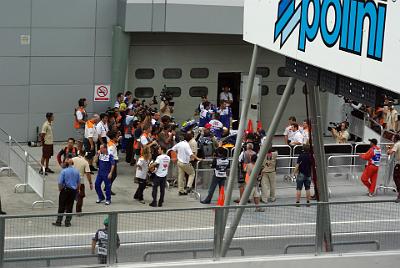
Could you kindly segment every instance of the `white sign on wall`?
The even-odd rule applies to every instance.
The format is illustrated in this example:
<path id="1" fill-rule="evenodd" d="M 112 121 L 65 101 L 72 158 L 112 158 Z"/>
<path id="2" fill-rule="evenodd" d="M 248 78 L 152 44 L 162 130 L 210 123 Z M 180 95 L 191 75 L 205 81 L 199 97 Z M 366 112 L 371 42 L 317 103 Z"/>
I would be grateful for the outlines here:
<path id="1" fill-rule="evenodd" d="M 400 1 L 392 0 L 257 0 L 245 0 L 244 15 L 244 40 L 281 54 L 333 72 L 400 93 L 400 77 L 399 73 L 400 53 Z"/>
<path id="2" fill-rule="evenodd" d="M 110 85 L 95 85 L 94 90 L 94 101 L 99 101 L 97 102 L 104 101 L 110 101 Z"/>

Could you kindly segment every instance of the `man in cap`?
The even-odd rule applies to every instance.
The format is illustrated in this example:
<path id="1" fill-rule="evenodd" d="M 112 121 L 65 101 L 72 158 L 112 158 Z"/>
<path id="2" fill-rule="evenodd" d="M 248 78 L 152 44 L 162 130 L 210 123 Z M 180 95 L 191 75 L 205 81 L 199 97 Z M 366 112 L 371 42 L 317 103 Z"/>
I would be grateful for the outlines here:
<path id="1" fill-rule="evenodd" d="M 393 175 L 393 179 L 395 183 L 397 190 L 398 196 L 396 200 L 395 201 L 396 203 L 400 203 L 400 135 L 396 135 L 394 138 L 395 144 L 387 151 L 388 155 L 396 154 L 395 155 L 395 160 L 396 166 L 395 164 Z"/>
<path id="2" fill-rule="evenodd" d="M 368 161 L 368 162 L 362 175 L 361 178 L 362 183 L 368 188 L 368 196 L 372 198 L 375 194 L 375 190 L 377 179 L 378 173 L 381 157 L 381 151 L 380 147 L 377 146 L 378 143 L 376 139 L 369 139 L 370 143 L 370 148 L 366 153 L 358 155 L 363 159 Z"/>
<path id="3" fill-rule="evenodd" d="M 95 235 L 92 239 L 92 254 L 95 254 L 96 243 L 98 245 L 97 249 L 98 261 L 99 264 L 107 264 L 108 243 L 108 235 L 109 217 L 105 218 L 103 223 L 105 227 L 106 228 L 98 229 Z M 116 247 L 119 248 L 120 246 L 120 241 L 118 233 L 116 239 L 117 244 Z"/>

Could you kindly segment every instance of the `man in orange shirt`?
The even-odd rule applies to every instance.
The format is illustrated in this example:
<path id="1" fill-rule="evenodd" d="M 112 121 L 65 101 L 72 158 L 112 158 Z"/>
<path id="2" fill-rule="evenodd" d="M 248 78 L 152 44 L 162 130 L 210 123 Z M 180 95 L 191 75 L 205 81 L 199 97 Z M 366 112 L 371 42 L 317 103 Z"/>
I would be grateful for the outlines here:
<path id="1" fill-rule="evenodd" d="M 368 188 L 368 196 L 372 198 L 375 194 L 375 190 L 378 174 L 381 157 L 381 151 L 380 147 L 377 146 L 377 142 L 378 143 L 376 139 L 369 139 L 371 148 L 365 153 L 360 155 L 361 158 L 368 161 L 368 162 L 364 171 L 361 177 L 361 180 L 364 185 Z"/>
<path id="2" fill-rule="evenodd" d="M 96 126 L 99 121 L 100 121 L 100 117 L 96 114 L 94 114 L 92 118 L 86 122 L 85 127 L 85 132 L 83 144 L 86 153 L 86 157 L 89 163 L 90 168 L 92 172 L 97 170 L 93 165 L 93 158 L 95 155 L 95 145 L 97 142 L 98 138 L 98 134 L 96 130 Z"/>

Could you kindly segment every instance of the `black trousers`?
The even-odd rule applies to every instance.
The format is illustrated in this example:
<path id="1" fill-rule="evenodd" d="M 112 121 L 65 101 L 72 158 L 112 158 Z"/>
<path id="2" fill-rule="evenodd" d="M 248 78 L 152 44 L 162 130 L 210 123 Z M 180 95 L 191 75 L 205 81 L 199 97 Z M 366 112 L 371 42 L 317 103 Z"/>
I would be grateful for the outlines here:
<path id="1" fill-rule="evenodd" d="M 394 169 L 393 178 L 394 181 L 396 186 L 398 195 L 400 196 L 400 164 L 396 164 Z"/>
<path id="2" fill-rule="evenodd" d="M 117 165 L 118 161 L 116 159 L 115 161 L 115 165 L 113 173 L 112 172 L 111 185 L 112 185 L 115 180 L 117 176 Z"/>
<path id="3" fill-rule="evenodd" d="M 139 183 L 136 193 L 135 191 L 134 199 L 140 200 L 138 201 L 144 200 L 144 198 L 143 193 L 146 187 L 147 182 L 146 179 L 137 178 L 138 182 L 138 185 Z"/>
<path id="4" fill-rule="evenodd" d="M 78 191 L 69 188 L 65 188 L 60 191 L 59 198 L 59 202 L 58 213 L 72 213 L 75 199 L 77 192 Z M 66 216 L 65 224 L 66 223 L 70 223 L 72 216 Z M 58 216 L 57 219 L 57 223 L 61 223 L 63 218 L 63 216 Z"/>
<path id="5" fill-rule="evenodd" d="M 133 157 L 134 150 L 133 149 L 134 138 L 125 138 L 126 142 L 126 160 L 124 160 L 128 163 L 131 163 L 131 161 Z"/>
<path id="6" fill-rule="evenodd" d="M 166 177 L 159 177 L 155 175 L 153 177 L 153 183 L 152 194 L 153 202 L 157 202 L 157 197 L 158 187 L 160 187 L 160 196 L 159 203 L 163 203 L 164 201 L 165 190 L 166 184 Z"/>

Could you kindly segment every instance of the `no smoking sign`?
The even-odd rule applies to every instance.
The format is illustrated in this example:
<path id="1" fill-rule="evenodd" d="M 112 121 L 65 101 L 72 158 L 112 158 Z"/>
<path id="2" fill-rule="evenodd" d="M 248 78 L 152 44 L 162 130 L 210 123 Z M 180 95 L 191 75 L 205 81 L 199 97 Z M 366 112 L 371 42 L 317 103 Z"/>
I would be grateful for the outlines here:
<path id="1" fill-rule="evenodd" d="M 110 99 L 110 85 L 95 85 L 94 92 L 94 101 L 109 101 Z"/>

